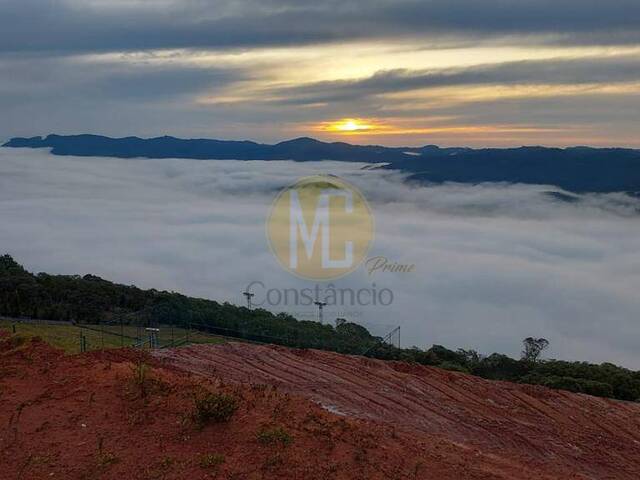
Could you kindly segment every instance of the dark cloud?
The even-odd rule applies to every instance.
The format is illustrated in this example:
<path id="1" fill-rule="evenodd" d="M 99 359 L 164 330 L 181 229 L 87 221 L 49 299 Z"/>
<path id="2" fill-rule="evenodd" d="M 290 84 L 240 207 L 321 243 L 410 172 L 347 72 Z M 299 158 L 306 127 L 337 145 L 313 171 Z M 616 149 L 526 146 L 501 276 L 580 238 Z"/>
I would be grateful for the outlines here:
<path id="1" fill-rule="evenodd" d="M 63 53 L 128 51 L 186 48 L 236 48 L 315 43 L 350 36 L 338 26 L 329 24 L 322 28 L 314 27 L 310 14 L 326 16 L 327 11 L 319 11 L 313 7 L 304 8 L 273 4 L 267 9 L 258 2 L 221 2 L 189 1 L 169 2 L 161 5 L 140 3 L 133 7 L 115 6 L 101 8 L 75 2 L 57 0 L 44 3 L 38 0 L 6 1 L 0 8 L 0 52 L 59 52 Z"/>
<path id="2" fill-rule="evenodd" d="M 252 72 L 239 68 L 199 67 L 178 62 L 126 61 L 95 61 L 73 57 L 32 60 L 13 57 L 0 62 L 0 106 L 4 112 L 0 119 L 0 130 L 4 135 L 11 136 L 46 131 L 115 131 L 122 135 L 138 132 L 148 124 L 156 124 L 147 133 L 170 133 L 169 127 L 175 120 L 182 124 L 189 117 L 179 115 L 182 110 L 193 109 L 193 99 L 202 94 L 215 94 L 233 83 L 251 78 Z"/>
<path id="3" fill-rule="evenodd" d="M 249 78 L 251 74 L 246 70 L 230 68 L 200 67 L 177 62 L 153 62 L 129 60 L 113 61 L 94 61 L 77 58 L 64 58 L 42 59 L 35 62 L 31 59 L 10 58 L 0 62 L 0 102 L 3 96 L 22 94 L 31 99 L 54 98 L 58 96 L 115 99 L 119 98 L 144 100 L 149 99 L 158 100 L 208 91 L 213 92 L 234 82 Z"/>
<path id="4" fill-rule="evenodd" d="M 222 1 L 188 0 L 164 2 L 137 2 L 132 5 L 121 2 L 87 2 L 58 0 L 43 2 L 39 0 L 5 0 L 0 6 L 0 51 L 9 52 L 93 52 L 183 48 L 237 48 L 309 44 L 360 39 L 393 39 L 410 37 L 436 43 L 473 39 L 538 36 L 538 42 L 550 41 L 550 35 L 558 42 L 570 44 L 624 44 L 640 42 L 637 21 L 640 16 L 640 4 L 634 0 L 618 0 L 607 2 L 592 0 L 568 0 L 561 2 L 549 0 L 489 0 L 480 2 L 476 0 L 397 0 L 304 2 L 280 1 Z"/>
<path id="5" fill-rule="evenodd" d="M 223 69 L 190 67 L 180 66 L 166 67 L 150 66 L 141 68 L 137 67 L 123 66 L 119 68 L 109 69 L 94 82 L 91 86 L 95 94 L 126 100 L 149 100 L 156 101 L 161 99 L 174 100 L 178 97 L 192 95 L 204 92 L 214 92 L 245 77 L 237 71 Z"/>

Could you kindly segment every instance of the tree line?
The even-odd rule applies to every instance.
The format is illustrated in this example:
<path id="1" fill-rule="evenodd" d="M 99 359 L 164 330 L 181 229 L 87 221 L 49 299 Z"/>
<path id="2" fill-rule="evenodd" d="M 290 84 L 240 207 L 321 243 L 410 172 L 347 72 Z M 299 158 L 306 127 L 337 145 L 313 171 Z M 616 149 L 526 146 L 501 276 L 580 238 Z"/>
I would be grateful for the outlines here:
<path id="1" fill-rule="evenodd" d="M 136 287 L 117 284 L 93 275 L 51 275 L 44 273 L 33 274 L 27 271 L 9 255 L 0 256 L 0 315 L 7 317 L 70 321 L 87 324 L 119 324 L 148 326 L 169 325 L 202 330 L 211 333 L 299 348 L 316 348 L 351 354 L 361 354 L 380 359 L 410 362 L 464 372 L 484 378 L 539 385 L 581 393 L 632 401 L 640 401 L 640 373 L 608 363 L 597 364 L 540 359 L 541 353 L 549 345 L 545 339 L 528 338 L 524 340 L 522 356 L 519 360 L 499 353 L 484 356 L 473 350 L 451 350 L 437 344 L 426 350 L 416 347 L 402 349 L 386 343 L 361 326 L 350 322 L 339 322 L 337 326 L 310 321 L 300 321 L 287 314 L 275 314 L 263 309 L 253 309 L 210 300 L 190 297 L 174 292 L 140 289 Z"/>

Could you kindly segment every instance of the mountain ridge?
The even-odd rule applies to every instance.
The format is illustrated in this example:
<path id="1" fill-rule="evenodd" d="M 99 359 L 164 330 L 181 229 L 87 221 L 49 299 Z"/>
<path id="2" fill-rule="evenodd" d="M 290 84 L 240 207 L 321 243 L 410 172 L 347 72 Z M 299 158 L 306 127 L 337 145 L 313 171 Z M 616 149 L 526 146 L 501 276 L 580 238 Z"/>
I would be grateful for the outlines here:
<path id="1" fill-rule="evenodd" d="M 377 164 L 384 163 L 383 169 L 398 170 L 407 174 L 407 180 L 424 184 L 451 182 L 471 184 L 491 182 L 551 185 L 575 193 L 597 193 L 624 192 L 636 195 L 640 192 L 640 150 L 625 148 L 565 147 L 524 146 L 512 148 L 496 148 L 440 147 L 436 145 L 427 145 L 420 147 L 389 147 L 378 145 L 355 145 L 343 142 L 325 142 L 309 137 L 300 137 L 273 144 L 266 144 L 245 140 L 185 139 L 167 136 L 146 139 L 132 136 L 117 138 L 86 134 L 64 136 L 51 134 L 44 138 L 40 136 L 28 138 L 16 137 L 5 143 L 2 147 L 25 148 L 50 148 L 53 155 L 98 156 L 125 158 L 180 158 L 204 160 L 273 160 L 318 161 L 328 160 Z"/>

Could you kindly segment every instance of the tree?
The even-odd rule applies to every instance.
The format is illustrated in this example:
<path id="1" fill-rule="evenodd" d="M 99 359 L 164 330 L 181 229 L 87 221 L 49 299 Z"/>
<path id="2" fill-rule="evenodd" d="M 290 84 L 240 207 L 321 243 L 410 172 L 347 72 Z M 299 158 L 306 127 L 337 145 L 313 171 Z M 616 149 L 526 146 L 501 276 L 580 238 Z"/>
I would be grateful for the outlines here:
<path id="1" fill-rule="evenodd" d="M 484 357 L 476 351 L 471 349 L 469 350 L 461 349 L 461 348 L 456 351 L 460 355 L 465 359 L 465 366 L 469 368 L 473 368 L 479 364 Z"/>
<path id="2" fill-rule="evenodd" d="M 531 369 L 531 365 L 527 363 L 513 359 L 505 355 L 494 353 L 489 356 L 481 360 L 478 365 L 474 367 L 472 371 L 474 374 L 483 378 L 498 380 L 517 381 L 529 373 Z"/>
<path id="3" fill-rule="evenodd" d="M 549 341 L 543 338 L 537 338 L 529 337 L 523 340 L 524 349 L 521 354 L 521 359 L 528 363 L 534 364 L 538 361 L 540 356 L 545 349 L 549 347 Z"/>

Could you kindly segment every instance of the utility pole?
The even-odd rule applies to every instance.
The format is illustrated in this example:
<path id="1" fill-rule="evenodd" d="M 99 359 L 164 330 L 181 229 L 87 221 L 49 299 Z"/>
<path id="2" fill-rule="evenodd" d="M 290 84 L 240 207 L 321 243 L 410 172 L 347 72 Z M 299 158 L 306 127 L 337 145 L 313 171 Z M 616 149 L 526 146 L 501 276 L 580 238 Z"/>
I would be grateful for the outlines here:
<path id="1" fill-rule="evenodd" d="M 323 309 L 327 304 L 326 302 L 316 301 L 315 300 L 314 305 L 318 306 L 319 310 L 319 321 L 322 325 L 323 323 Z"/>
<path id="2" fill-rule="evenodd" d="M 250 309 L 252 308 L 252 303 L 251 299 L 255 296 L 255 294 L 250 292 L 248 290 L 242 293 L 246 297 L 247 301 L 247 308 Z"/>

